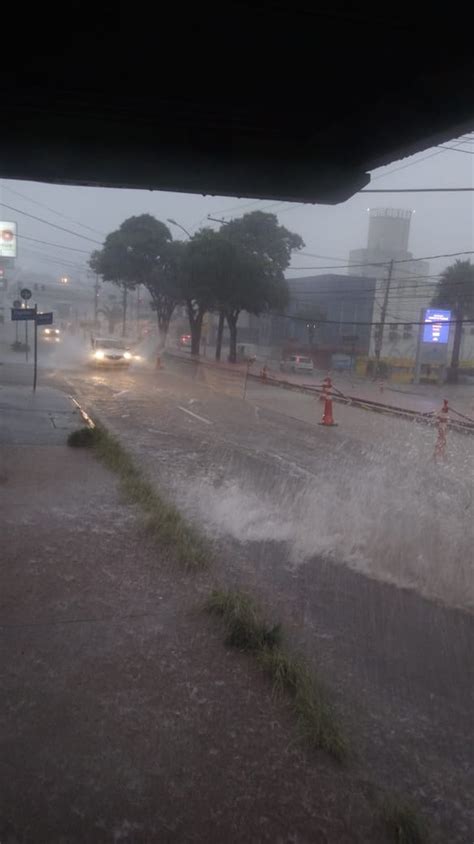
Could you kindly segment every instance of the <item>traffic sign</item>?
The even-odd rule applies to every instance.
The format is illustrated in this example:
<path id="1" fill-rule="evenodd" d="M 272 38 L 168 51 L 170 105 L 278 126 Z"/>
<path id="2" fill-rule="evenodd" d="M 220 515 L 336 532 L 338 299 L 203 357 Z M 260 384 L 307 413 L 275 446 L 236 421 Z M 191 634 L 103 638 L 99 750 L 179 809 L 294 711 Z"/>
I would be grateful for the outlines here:
<path id="1" fill-rule="evenodd" d="M 16 321 L 21 321 L 34 320 L 36 315 L 36 308 L 11 308 L 11 320 Z"/>
<path id="2" fill-rule="evenodd" d="M 17 299 L 13 301 L 13 308 L 17 309 L 20 308 L 21 308 L 22 303 L 20 302 L 22 301 Z"/>
<path id="3" fill-rule="evenodd" d="M 30 290 L 27 288 L 23 288 L 20 293 L 21 297 L 25 300 L 29 300 L 31 298 L 32 294 L 31 290 Z"/>
<path id="4" fill-rule="evenodd" d="M 44 313 L 37 313 L 36 320 L 36 325 L 49 325 L 53 323 L 53 312 L 46 312 Z"/>

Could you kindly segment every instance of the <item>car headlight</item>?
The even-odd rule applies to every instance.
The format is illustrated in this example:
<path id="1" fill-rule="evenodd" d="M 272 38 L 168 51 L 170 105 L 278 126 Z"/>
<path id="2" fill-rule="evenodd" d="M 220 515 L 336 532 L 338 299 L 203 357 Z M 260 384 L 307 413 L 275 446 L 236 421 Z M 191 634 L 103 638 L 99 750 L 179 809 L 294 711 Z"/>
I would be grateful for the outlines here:
<path id="1" fill-rule="evenodd" d="M 104 359 L 105 355 L 103 351 L 101 350 L 97 350 L 96 352 L 95 350 L 94 357 L 99 360 L 100 360 Z"/>
<path id="2" fill-rule="evenodd" d="M 142 360 L 142 356 L 140 355 L 134 355 L 134 359 L 139 361 Z"/>
<path id="3" fill-rule="evenodd" d="M 124 359 L 129 360 L 133 357 L 132 356 L 130 352 L 126 351 L 124 353 Z"/>
<path id="4" fill-rule="evenodd" d="M 45 329 L 44 331 L 45 335 L 49 335 L 51 332 L 51 330 L 49 329 Z"/>

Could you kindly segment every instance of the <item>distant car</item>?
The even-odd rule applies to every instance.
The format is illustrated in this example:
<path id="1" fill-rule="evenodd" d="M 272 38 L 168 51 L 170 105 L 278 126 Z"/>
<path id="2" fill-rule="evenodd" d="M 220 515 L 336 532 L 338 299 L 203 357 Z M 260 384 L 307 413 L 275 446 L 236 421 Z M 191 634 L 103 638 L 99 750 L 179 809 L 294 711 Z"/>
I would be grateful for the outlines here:
<path id="1" fill-rule="evenodd" d="M 314 366 L 312 359 L 310 357 L 301 355 L 291 355 L 289 358 L 285 359 L 280 362 L 280 371 L 284 372 L 288 372 L 309 374 L 313 374 Z"/>
<path id="2" fill-rule="evenodd" d="M 190 334 L 185 334 L 181 335 L 178 342 L 179 348 L 188 349 L 186 348 L 191 348 L 192 343 L 192 339 Z"/>
<path id="3" fill-rule="evenodd" d="M 55 344 L 60 343 L 62 338 L 60 329 L 46 327 L 41 330 L 40 337 L 40 341 L 50 344 Z"/>
<path id="4" fill-rule="evenodd" d="M 99 366 L 129 366 L 134 359 L 139 359 L 139 356 L 134 355 L 126 343 L 122 340 L 115 338 L 91 338 L 91 356 L 90 360 L 91 364 Z"/>

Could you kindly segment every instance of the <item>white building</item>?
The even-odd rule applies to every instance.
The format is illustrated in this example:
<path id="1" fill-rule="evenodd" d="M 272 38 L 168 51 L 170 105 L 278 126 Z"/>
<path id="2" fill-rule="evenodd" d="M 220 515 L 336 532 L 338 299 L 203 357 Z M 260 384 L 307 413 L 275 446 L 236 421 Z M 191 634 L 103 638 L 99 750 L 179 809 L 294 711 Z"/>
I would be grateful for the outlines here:
<path id="1" fill-rule="evenodd" d="M 367 247 L 350 251 L 348 272 L 377 279 L 372 321 L 377 324 L 381 321 L 385 297 L 388 290 L 384 329 L 382 334 L 380 359 L 388 364 L 395 375 L 399 375 L 401 380 L 410 380 L 413 375 L 420 327 L 413 323 L 420 322 L 425 309 L 430 307 L 437 288 L 437 278 L 430 275 L 428 262 L 416 259 L 408 249 L 412 211 L 403 209 L 375 208 L 369 210 L 369 223 Z M 464 327 L 461 351 L 461 362 L 474 365 L 474 325 Z M 380 326 L 372 325 L 369 357 L 374 357 L 379 338 Z M 454 332 L 452 327 L 446 356 L 448 360 L 450 354 Z M 392 270 L 389 284 L 390 265 L 393 260 Z"/>

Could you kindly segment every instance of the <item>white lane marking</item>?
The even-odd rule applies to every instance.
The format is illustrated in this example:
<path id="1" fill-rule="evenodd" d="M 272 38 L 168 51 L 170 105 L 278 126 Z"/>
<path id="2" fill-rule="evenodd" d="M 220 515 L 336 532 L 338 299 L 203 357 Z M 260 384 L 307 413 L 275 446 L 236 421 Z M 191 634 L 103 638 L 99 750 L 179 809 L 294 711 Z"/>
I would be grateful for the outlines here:
<path id="1" fill-rule="evenodd" d="M 207 424 L 211 425 L 212 423 L 211 421 L 183 407 L 179 406 L 177 408 L 189 415 Z"/>
<path id="2" fill-rule="evenodd" d="M 113 398 L 117 398 L 126 394 L 130 392 L 130 390 L 129 389 L 125 389 L 121 391 L 113 394 Z"/>

